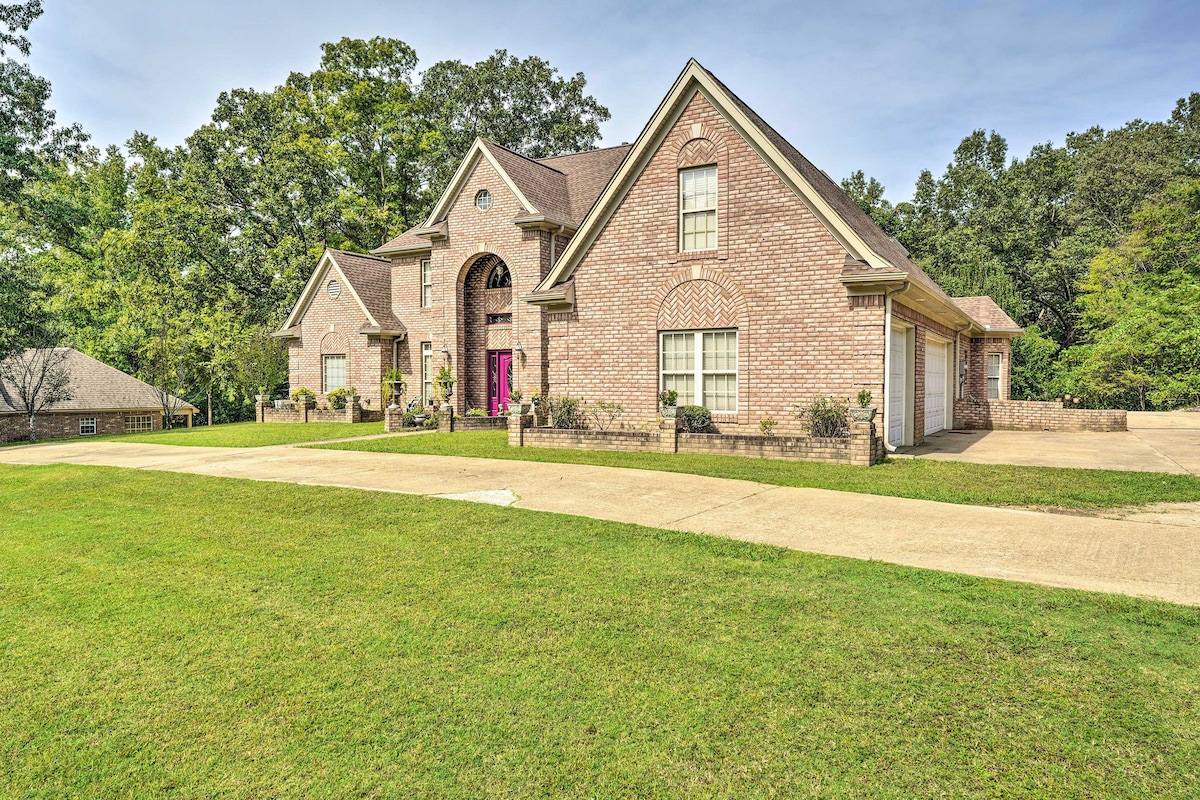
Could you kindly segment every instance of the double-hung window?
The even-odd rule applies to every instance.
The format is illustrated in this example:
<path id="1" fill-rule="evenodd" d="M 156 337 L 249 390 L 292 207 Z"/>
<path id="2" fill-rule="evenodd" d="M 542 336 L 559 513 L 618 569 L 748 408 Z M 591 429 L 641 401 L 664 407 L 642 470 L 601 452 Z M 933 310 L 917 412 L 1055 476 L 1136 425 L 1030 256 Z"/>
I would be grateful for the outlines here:
<path id="1" fill-rule="evenodd" d="M 97 419 L 94 417 L 79 418 L 79 436 L 95 435 L 97 432 Z"/>
<path id="2" fill-rule="evenodd" d="M 987 372 L 987 398 L 990 400 L 999 400 L 1001 396 L 1000 390 L 1001 384 L 1001 354 L 997 353 L 988 353 Z"/>
<path id="3" fill-rule="evenodd" d="M 323 355 L 322 360 L 322 369 L 323 393 L 327 394 L 332 391 L 346 387 L 346 355 Z"/>
<path id="4" fill-rule="evenodd" d="M 719 331 L 685 331 L 660 333 L 660 385 L 663 390 L 675 390 L 678 394 L 678 405 L 702 405 L 714 412 L 737 412 L 737 330 Z"/>
<path id="5" fill-rule="evenodd" d="M 680 174 L 680 251 L 708 250 L 717 248 L 717 168 L 713 167 L 682 170 Z"/>
<path id="6" fill-rule="evenodd" d="M 432 360 L 432 342 L 423 342 L 421 345 L 421 367 L 422 389 L 422 404 L 427 406 L 432 404 L 434 400 L 433 387 Z"/>
<path id="7" fill-rule="evenodd" d="M 431 259 L 422 259 L 420 263 L 421 289 L 421 300 L 420 304 L 422 308 L 426 308 L 431 307 L 433 290 L 432 272 Z"/>

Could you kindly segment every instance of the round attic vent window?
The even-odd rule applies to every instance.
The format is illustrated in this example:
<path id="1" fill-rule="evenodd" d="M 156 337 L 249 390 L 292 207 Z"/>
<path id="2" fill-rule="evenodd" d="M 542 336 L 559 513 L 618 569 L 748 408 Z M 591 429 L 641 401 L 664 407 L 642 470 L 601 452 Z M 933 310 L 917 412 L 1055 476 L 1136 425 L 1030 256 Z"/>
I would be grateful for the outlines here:
<path id="1" fill-rule="evenodd" d="M 336 299 L 340 294 L 341 290 L 339 282 L 336 280 L 330 280 L 327 286 L 327 290 L 330 297 Z"/>
<path id="2" fill-rule="evenodd" d="M 490 192 L 485 189 L 478 191 L 475 197 L 475 205 L 478 210 L 485 211 L 489 210 L 492 205 L 492 198 Z"/>

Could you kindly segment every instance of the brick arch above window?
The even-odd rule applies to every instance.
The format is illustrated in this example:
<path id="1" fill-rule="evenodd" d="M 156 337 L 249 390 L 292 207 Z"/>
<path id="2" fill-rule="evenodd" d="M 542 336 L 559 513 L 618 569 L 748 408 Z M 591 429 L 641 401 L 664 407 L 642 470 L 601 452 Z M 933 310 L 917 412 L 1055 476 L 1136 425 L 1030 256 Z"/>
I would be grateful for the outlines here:
<path id="1" fill-rule="evenodd" d="M 676 165 L 679 170 L 708 166 L 715 166 L 717 170 L 717 220 L 718 230 L 716 250 L 681 252 L 676 256 L 682 260 L 726 259 L 728 255 L 728 240 L 732 227 L 728 199 L 730 194 L 732 177 L 729 165 L 728 146 L 722 133 L 706 123 L 684 121 L 677 124 L 677 133 L 670 141 L 670 147 L 676 154 Z M 676 225 L 680 219 L 676 212 Z"/>
<path id="2" fill-rule="evenodd" d="M 746 320 L 746 302 L 741 292 L 726 275 L 718 270 L 700 268 L 679 271 L 660 287 L 656 298 L 658 306 L 657 325 L 658 330 L 673 330 L 726 327 L 744 327 Z"/>
<path id="3" fill-rule="evenodd" d="M 324 335 L 321 341 L 321 354 L 347 354 L 349 349 L 348 340 L 345 334 L 337 332 L 329 332 Z"/>
<path id="4" fill-rule="evenodd" d="M 699 138 L 689 140 L 680 148 L 677 158 L 677 165 L 679 169 L 715 164 L 718 158 L 718 149 L 716 144 L 708 139 Z"/>

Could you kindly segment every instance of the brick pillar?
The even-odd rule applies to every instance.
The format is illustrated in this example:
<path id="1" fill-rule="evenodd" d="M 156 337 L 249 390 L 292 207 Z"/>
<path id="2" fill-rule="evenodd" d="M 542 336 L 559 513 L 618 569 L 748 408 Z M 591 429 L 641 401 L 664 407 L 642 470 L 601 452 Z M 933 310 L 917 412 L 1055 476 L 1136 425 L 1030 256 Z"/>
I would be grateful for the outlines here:
<path id="1" fill-rule="evenodd" d="M 454 411 L 453 407 L 447 404 L 442 406 L 439 412 L 439 432 L 446 433 L 450 433 L 454 431 Z"/>
<path id="2" fill-rule="evenodd" d="M 659 423 L 659 433 L 660 451 L 664 453 L 678 453 L 678 445 L 679 419 L 661 419 Z"/>
<path id="3" fill-rule="evenodd" d="M 385 432 L 397 432 L 403 429 L 403 419 L 404 409 L 400 407 L 384 409 L 384 426 Z"/>
<path id="4" fill-rule="evenodd" d="M 349 398 L 345 410 L 345 422 L 353 424 L 361 421 L 361 408 L 358 403 L 356 398 Z"/>
<path id="5" fill-rule="evenodd" d="M 852 465 L 870 466 L 880 459 L 878 454 L 882 449 L 874 421 L 852 421 L 850 427 L 850 461 Z"/>
<path id="6" fill-rule="evenodd" d="M 533 427 L 534 419 L 532 415 L 521 415 L 513 414 L 508 417 L 508 443 L 510 447 L 524 447 L 524 431 L 526 428 Z"/>
<path id="7" fill-rule="evenodd" d="M 263 423 L 266 421 L 266 410 L 268 407 L 268 402 L 256 402 L 256 422 Z"/>

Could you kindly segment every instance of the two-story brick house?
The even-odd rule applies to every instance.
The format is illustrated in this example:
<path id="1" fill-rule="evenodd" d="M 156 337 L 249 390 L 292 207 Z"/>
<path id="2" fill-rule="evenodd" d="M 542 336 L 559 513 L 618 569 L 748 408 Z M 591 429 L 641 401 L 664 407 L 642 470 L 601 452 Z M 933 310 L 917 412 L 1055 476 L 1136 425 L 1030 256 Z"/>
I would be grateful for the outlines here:
<path id="1" fill-rule="evenodd" d="M 432 374 L 448 364 L 458 381 L 453 403 L 459 414 L 478 407 L 494 415 L 506 407 L 510 389 L 616 402 L 625 408 L 620 423 L 637 428 L 654 423 L 660 389 L 678 390 L 681 404 L 705 405 L 722 431 L 756 431 L 762 418 L 774 418 L 783 433 L 800 431 L 792 406 L 826 394 L 850 399 L 863 387 L 871 391 L 890 445 L 919 443 L 928 432 L 952 427 L 956 400 L 1008 399 L 1010 340 L 1022 332 L 989 297 L 950 298 L 845 193 L 696 61 L 691 61 L 634 144 L 535 161 L 481 139 L 474 144 L 427 220 L 367 256 L 331 251 L 324 256 L 279 335 L 289 340 L 292 384 L 323 393 L 350 384 L 378 402 L 381 372 L 394 364 L 409 377 L 410 393 L 433 403 Z"/>

